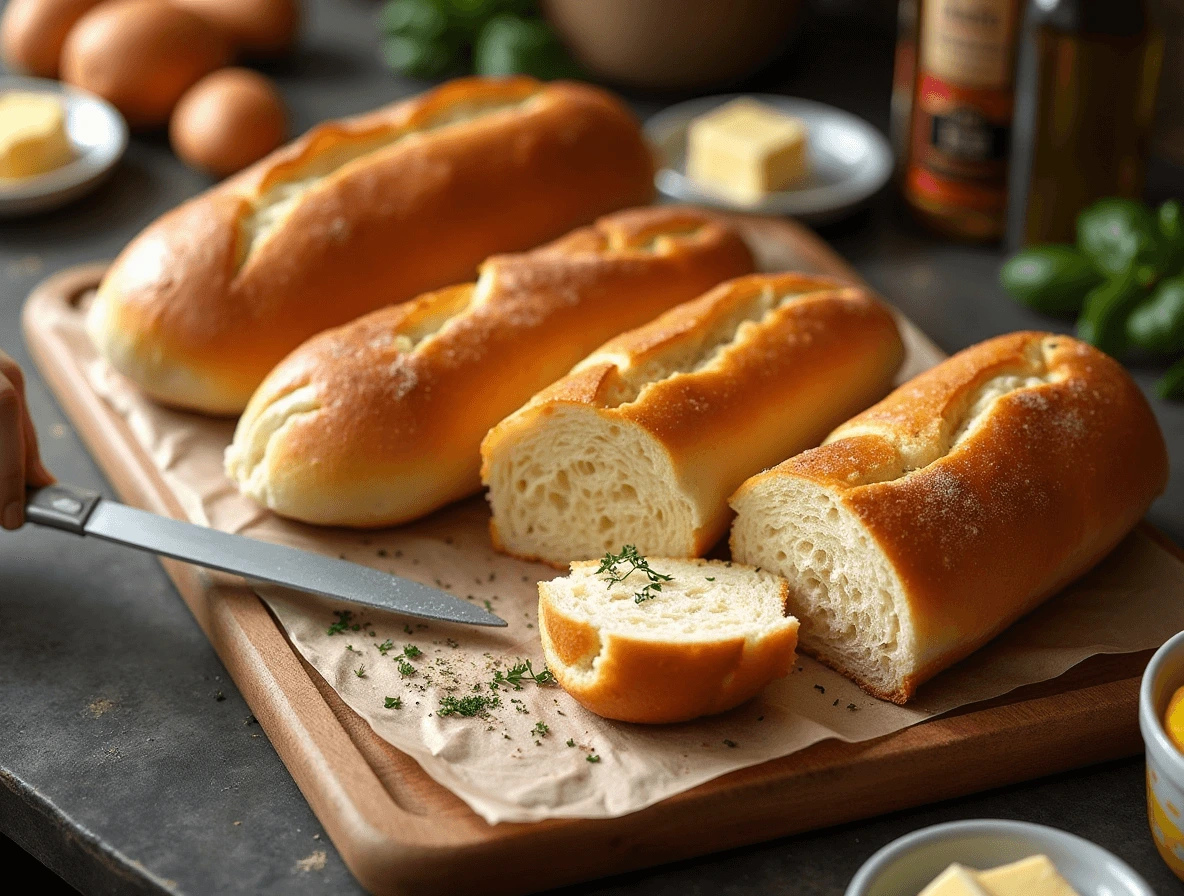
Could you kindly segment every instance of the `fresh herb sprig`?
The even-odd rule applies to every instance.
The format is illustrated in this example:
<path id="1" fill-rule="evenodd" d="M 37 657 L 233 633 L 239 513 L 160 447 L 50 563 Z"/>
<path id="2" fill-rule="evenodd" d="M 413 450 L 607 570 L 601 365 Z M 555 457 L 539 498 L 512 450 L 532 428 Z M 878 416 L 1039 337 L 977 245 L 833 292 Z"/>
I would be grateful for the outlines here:
<path id="1" fill-rule="evenodd" d="M 650 567 L 646 558 L 640 555 L 635 545 L 624 545 L 617 556 L 607 551 L 595 575 L 607 574 L 606 583 L 610 586 L 624 581 L 635 572 L 642 572 L 649 580 L 642 589 L 634 594 L 635 603 L 639 604 L 658 596 L 662 589 L 662 583 L 671 581 L 674 576 L 658 573 Z M 622 573 L 622 569 L 627 563 L 629 568 Z"/>
<path id="2" fill-rule="evenodd" d="M 522 690 L 522 682 L 531 681 L 542 686 L 555 684 L 556 680 L 552 672 L 544 666 L 542 670 L 536 673 L 533 669 L 531 660 L 525 660 L 513 666 L 507 671 L 497 670 L 489 686 L 490 690 L 498 691 L 502 686 L 507 686 L 515 690 Z"/>

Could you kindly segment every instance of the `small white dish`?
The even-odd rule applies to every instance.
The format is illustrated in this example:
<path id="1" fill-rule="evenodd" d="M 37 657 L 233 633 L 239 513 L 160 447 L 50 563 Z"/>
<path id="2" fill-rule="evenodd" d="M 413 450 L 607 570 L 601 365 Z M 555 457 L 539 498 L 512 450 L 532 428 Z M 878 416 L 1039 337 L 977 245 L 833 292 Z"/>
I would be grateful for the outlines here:
<path id="1" fill-rule="evenodd" d="M 1046 826 L 1009 820 L 983 819 L 942 824 L 922 829 L 895 840 L 877 852 L 862 866 L 846 890 L 846 896 L 915 896 L 954 861 L 981 870 L 1000 866 L 1037 854 L 1046 854 L 1061 874 L 1081 896 L 1155 896 L 1154 891 L 1133 869 L 1105 849 L 1075 835 Z"/>
<path id="2" fill-rule="evenodd" d="M 0 76 L 0 94 L 15 90 L 55 94 L 61 98 L 65 108 L 67 134 L 77 157 L 65 166 L 38 176 L 16 180 L 0 178 L 0 217 L 12 217 L 50 210 L 80 197 L 95 188 L 115 167 L 127 147 L 128 129 L 124 118 L 114 106 L 99 97 L 53 80 L 16 76 Z"/>
<path id="3" fill-rule="evenodd" d="M 645 124 L 646 134 L 658 150 L 661 165 L 654 179 L 659 192 L 678 201 L 723 208 L 735 211 L 792 216 L 813 223 L 826 223 L 848 215 L 881 189 L 892 175 L 893 153 L 886 138 L 869 123 L 845 111 L 809 100 L 766 94 L 747 95 L 804 121 L 809 131 L 809 176 L 799 188 L 770 194 L 757 204 L 741 204 L 711 191 L 686 175 L 685 160 L 688 123 L 694 118 L 740 96 L 736 94 L 700 98 L 674 105 L 651 117 Z"/>

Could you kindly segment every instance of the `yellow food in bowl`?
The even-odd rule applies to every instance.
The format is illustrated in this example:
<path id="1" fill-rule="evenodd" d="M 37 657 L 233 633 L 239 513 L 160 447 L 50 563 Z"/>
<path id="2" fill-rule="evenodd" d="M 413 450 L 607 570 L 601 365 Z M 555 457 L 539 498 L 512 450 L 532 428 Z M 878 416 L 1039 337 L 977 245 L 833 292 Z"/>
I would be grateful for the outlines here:
<path id="1" fill-rule="evenodd" d="M 65 112 L 60 99 L 48 94 L 13 91 L 0 95 L 0 178 L 21 179 L 32 177 L 57 169 L 72 161 L 74 154 L 65 129 Z"/>
<path id="2" fill-rule="evenodd" d="M 1173 695 L 1165 712 L 1164 725 L 1167 734 L 1176 748 L 1184 752 L 1184 687 L 1180 687 Z"/>
<path id="3" fill-rule="evenodd" d="M 952 864 L 919 894 L 919 896 L 1080 896 L 1061 875 L 1046 855 L 1036 855 L 1013 863 L 984 871 L 977 871 L 958 864 Z"/>

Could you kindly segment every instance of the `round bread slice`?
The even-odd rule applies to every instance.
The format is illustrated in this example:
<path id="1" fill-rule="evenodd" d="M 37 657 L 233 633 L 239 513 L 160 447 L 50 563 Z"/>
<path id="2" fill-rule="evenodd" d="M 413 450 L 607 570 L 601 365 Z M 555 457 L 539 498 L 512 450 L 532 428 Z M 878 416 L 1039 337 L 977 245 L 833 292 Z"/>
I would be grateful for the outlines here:
<path id="1" fill-rule="evenodd" d="M 586 708 L 602 717 L 631 722 L 664 723 L 683 721 L 728 710 L 755 696 L 770 682 L 789 673 L 794 663 L 799 621 L 784 614 L 789 587 L 782 577 L 748 566 L 718 561 L 655 558 L 646 562 L 651 570 L 665 578 L 655 580 L 628 560 L 616 562 L 614 574 L 595 561 L 573 562 L 568 576 L 539 584 L 539 628 L 547 665 L 563 688 Z"/>

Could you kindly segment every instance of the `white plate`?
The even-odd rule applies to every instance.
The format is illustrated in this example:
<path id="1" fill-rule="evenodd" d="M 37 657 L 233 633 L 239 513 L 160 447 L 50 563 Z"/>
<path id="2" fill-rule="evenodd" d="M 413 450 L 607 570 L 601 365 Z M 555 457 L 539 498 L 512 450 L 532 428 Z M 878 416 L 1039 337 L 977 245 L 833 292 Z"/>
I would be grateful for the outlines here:
<path id="1" fill-rule="evenodd" d="M 809 176 L 800 188 L 770 194 L 757 204 L 744 205 L 715 193 L 688 178 L 685 172 L 686 131 L 690 120 L 741 95 L 710 96 L 677 104 L 651 117 L 644 125 L 648 138 L 657 147 L 662 166 L 654 177 L 657 188 L 662 194 L 679 201 L 756 213 L 787 215 L 816 223 L 836 220 L 859 207 L 889 180 L 893 167 L 893 154 L 886 138 L 867 122 L 845 111 L 814 101 L 774 95 L 757 94 L 752 97 L 804 121 L 809 129 Z"/>
<path id="2" fill-rule="evenodd" d="M 1061 874 L 1081 896 L 1155 896 L 1154 891 L 1134 870 L 1108 851 L 1078 836 L 1046 826 L 1007 820 L 983 819 L 942 824 L 922 829 L 892 842 L 872 856 L 858 872 L 846 891 L 846 896 L 915 896 L 950 864 L 956 862 L 981 870 L 999 866 L 1041 853 L 1047 855 Z"/>
<path id="3" fill-rule="evenodd" d="M 80 197 L 94 188 L 110 173 L 125 151 L 128 139 L 128 129 L 123 117 L 111 104 L 89 93 L 52 80 L 15 76 L 0 77 L 0 94 L 15 90 L 56 94 L 65 104 L 67 133 L 77 158 L 61 168 L 27 179 L 0 179 L 0 216 L 11 217 L 49 210 Z"/>

